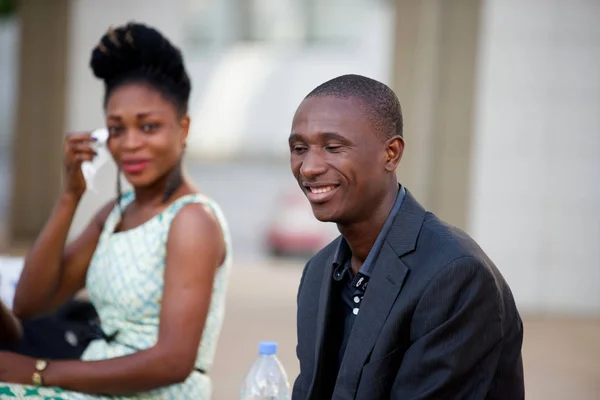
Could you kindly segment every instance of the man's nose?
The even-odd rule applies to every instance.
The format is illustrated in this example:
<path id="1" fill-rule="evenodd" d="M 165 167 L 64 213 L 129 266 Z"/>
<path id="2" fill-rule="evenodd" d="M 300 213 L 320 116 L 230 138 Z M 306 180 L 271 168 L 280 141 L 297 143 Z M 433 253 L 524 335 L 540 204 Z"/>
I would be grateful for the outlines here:
<path id="1" fill-rule="evenodd" d="M 300 169 L 300 173 L 304 178 L 308 179 L 312 179 L 326 172 L 327 168 L 324 158 L 321 152 L 317 150 L 308 150 L 305 156 Z"/>

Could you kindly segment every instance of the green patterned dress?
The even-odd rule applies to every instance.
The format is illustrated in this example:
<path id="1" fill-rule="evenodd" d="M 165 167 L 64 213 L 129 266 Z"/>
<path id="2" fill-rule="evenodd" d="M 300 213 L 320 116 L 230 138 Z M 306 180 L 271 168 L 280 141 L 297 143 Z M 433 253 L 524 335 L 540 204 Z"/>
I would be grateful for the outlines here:
<path id="1" fill-rule="evenodd" d="M 216 272 L 210 306 L 195 364 L 198 370 L 209 371 L 213 361 L 224 315 L 225 298 L 231 261 L 231 241 L 226 221 L 220 209 L 215 202 L 199 194 L 190 194 L 177 199 L 162 212 L 138 227 L 122 232 L 113 232 L 120 220 L 120 212 L 116 206 L 109 215 L 88 269 L 86 284 L 90 299 L 98 312 L 103 330 L 108 335 L 119 332 L 114 341 L 94 340 L 81 356 L 84 361 L 103 360 L 127 355 L 153 346 L 157 341 L 161 303 L 163 293 L 167 238 L 170 225 L 178 210 L 189 203 L 201 203 L 210 208 L 219 221 L 225 238 L 227 255 L 225 261 Z M 115 396 L 109 397 L 79 393 L 53 388 L 41 388 L 0 383 L 0 399 L 24 398 L 29 399 L 128 399 L 190 399 L 199 400 L 210 399 L 212 390 L 210 377 L 195 370 L 183 383 L 165 387 L 135 396 Z M 135 195 L 131 192 L 124 195 L 120 203 L 123 208 L 133 201 Z"/>

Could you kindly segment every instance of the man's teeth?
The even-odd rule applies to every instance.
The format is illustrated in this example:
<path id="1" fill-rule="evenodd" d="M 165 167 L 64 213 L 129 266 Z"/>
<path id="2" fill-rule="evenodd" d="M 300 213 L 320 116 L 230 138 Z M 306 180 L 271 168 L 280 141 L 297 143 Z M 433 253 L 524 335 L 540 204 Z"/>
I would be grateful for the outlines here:
<path id="1" fill-rule="evenodd" d="M 313 194 L 319 194 L 326 193 L 334 189 L 334 186 L 328 186 L 324 187 L 311 187 L 310 190 Z"/>

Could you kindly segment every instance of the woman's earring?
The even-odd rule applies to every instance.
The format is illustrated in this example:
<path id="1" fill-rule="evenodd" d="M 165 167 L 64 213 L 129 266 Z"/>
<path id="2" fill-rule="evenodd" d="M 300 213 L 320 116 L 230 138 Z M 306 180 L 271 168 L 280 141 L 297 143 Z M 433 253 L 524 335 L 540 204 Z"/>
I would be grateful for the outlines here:
<path id="1" fill-rule="evenodd" d="M 173 194 L 183 183 L 182 161 L 181 158 L 172 171 L 167 179 L 165 190 L 163 198 L 163 203 L 166 203 Z"/>
<path id="2" fill-rule="evenodd" d="M 116 203 L 122 213 L 121 204 L 122 193 L 121 182 L 121 172 L 119 168 L 117 168 L 116 184 L 116 188 L 117 196 Z"/>

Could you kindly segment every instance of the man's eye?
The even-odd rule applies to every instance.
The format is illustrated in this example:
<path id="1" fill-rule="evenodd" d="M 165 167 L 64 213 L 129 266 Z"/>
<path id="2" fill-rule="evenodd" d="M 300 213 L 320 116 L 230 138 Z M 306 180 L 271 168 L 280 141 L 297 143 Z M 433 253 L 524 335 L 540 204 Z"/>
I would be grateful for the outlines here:
<path id="1" fill-rule="evenodd" d="M 342 148 L 342 146 L 339 146 L 334 145 L 330 146 L 326 146 L 325 149 L 326 151 L 331 152 L 336 152 L 341 150 Z"/>

